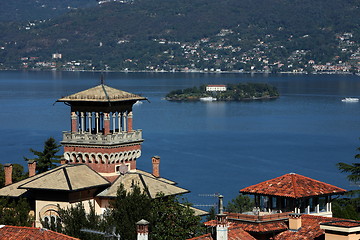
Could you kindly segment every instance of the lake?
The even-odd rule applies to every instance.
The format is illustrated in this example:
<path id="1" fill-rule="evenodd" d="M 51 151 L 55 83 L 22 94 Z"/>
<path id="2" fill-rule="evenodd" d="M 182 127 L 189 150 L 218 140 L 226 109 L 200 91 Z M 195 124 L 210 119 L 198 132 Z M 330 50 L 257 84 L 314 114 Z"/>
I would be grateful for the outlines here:
<path id="1" fill-rule="evenodd" d="M 149 101 L 134 107 L 134 128 L 143 129 L 144 140 L 141 157 L 137 161 L 138 168 L 151 172 L 151 155 L 161 155 L 160 176 L 176 181 L 180 187 L 188 189 L 192 192 L 184 196 L 195 204 L 212 204 L 216 202 L 216 198 L 204 196 L 219 193 L 225 195 L 225 202 L 235 197 L 242 188 L 288 173 L 293 172 L 347 189 L 357 189 L 346 180 L 346 174 L 340 173 L 336 166 L 337 162 L 355 162 L 354 156 L 360 144 L 360 103 L 345 103 L 340 100 L 345 97 L 360 97 L 360 77 L 351 75 L 289 75 L 170 73 L 105 73 L 105 83 L 110 86 L 147 97 Z M 25 164 L 23 157 L 33 157 L 29 149 L 42 150 L 44 141 L 51 136 L 60 141 L 62 137 L 62 132 L 70 129 L 70 108 L 61 103 L 54 104 L 58 98 L 95 86 L 100 83 L 100 74 L 85 72 L 40 72 L 4 71 L 0 74 L 0 96 L 1 112 L 0 123 L 1 135 L 0 139 L 1 163 L 16 163 Z M 222 84 L 239 82 L 267 82 L 277 87 L 281 95 L 279 99 L 268 101 L 238 102 L 169 102 L 163 99 L 168 91 L 206 84 Z"/>

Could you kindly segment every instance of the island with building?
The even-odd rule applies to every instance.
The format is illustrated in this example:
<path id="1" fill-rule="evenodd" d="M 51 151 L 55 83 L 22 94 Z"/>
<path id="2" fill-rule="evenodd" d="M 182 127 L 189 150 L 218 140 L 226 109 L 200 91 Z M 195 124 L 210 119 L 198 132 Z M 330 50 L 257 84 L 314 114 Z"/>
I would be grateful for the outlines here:
<path id="1" fill-rule="evenodd" d="M 199 87 L 195 87 L 184 89 L 176 90 L 172 91 L 166 95 L 165 99 L 169 101 L 235 101 L 258 100 L 263 100 L 274 99 L 279 97 L 279 93 L 277 89 L 273 86 L 265 83 L 240 83 L 236 84 L 216 85 L 202 85 Z"/>

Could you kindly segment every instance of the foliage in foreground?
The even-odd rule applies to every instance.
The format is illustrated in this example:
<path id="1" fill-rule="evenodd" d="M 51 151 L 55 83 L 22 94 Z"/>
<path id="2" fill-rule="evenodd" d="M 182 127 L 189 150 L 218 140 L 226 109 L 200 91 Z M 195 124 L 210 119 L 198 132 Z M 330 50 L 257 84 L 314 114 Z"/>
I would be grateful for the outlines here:
<path id="1" fill-rule="evenodd" d="M 64 233 L 64 234 L 82 239 L 96 240 L 97 239 L 103 239 L 103 236 L 82 231 L 80 229 L 103 230 L 105 228 L 102 224 L 104 223 L 100 216 L 96 215 L 94 205 L 89 202 L 90 212 L 86 214 L 85 208 L 83 204 L 79 203 L 66 209 L 61 209 L 58 211 L 61 221 L 54 223 L 55 222 L 47 223 L 43 223 L 44 227 L 55 231 Z"/>
<path id="2" fill-rule="evenodd" d="M 195 216 L 193 211 L 190 207 L 189 203 L 184 204 L 180 203 L 178 198 L 174 196 L 162 197 L 164 196 L 160 196 L 152 201 L 152 206 L 153 208 L 151 221 L 154 223 L 149 231 L 152 231 L 152 239 L 164 240 L 171 239 L 179 240 L 191 238 L 203 234 L 204 230 L 199 216 Z"/>
<path id="3" fill-rule="evenodd" d="M 118 189 L 117 196 L 111 203 L 111 208 L 106 211 L 102 218 L 96 215 L 93 205 L 90 213 L 86 213 L 84 206 L 80 203 L 68 209 L 61 209 L 59 213 L 64 234 L 83 239 L 99 239 L 99 235 L 86 233 L 80 231 L 81 228 L 85 228 L 110 233 L 115 229 L 115 234 L 120 234 L 122 240 L 131 240 L 136 239 L 136 223 L 142 219 L 149 221 L 150 240 L 163 240 L 168 239 L 177 240 L 181 240 L 189 238 L 202 234 L 204 229 L 201 224 L 201 218 L 194 215 L 194 211 L 186 204 L 181 204 L 178 199 L 174 196 L 165 197 L 160 195 L 155 199 L 151 199 L 135 185 L 131 192 L 126 192 L 122 184 Z M 59 230 L 56 226 L 53 230 Z"/>
<path id="4" fill-rule="evenodd" d="M 360 196 L 359 198 L 360 190 L 353 190 L 346 193 L 346 198 L 342 198 L 334 200 L 332 207 L 334 217 L 337 217 L 349 219 L 360 220 Z M 337 164 L 337 166 L 341 172 L 348 173 L 347 178 L 348 180 L 358 186 L 358 184 L 360 181 L 360 163 L 356 162 L 351 164 L 341 162 Z M 356 160 L 360 159 L 360 154 L 356 154 L 355 157 Z M 360 152 L 360 147 L 356 149 Z"/>
<path id="5" fill-rule="evenodd" d="M 16 200 L 0 198 L 0 225 L 24 226 L 31 226 L 33 222 L 33 217 L 29 215 L 30 209 L 30 207 L 26 199 L 22 199 Z"/>
<path id="6" fill-rule="evenodd" d="M 359 212 L 360 206 L 360 198 L 358 197 L 352 197 L 348 195 L 348 197 L 344 198 L 335 199 L 332 203 L 332 207 L 333 217 L 348 219 L 356 220 L 360 220 L 360 210 Z"/>
<path id="7" fill-rule="evenodd" d="M 245 212 L 250 211 L 255 207 L 255 202 L 248 196 L 240 194 L 235 198 L 228 202 L 227 206 L 225 208 L 226 211 L 231 212 L 237 213 L 241 213 Z"/>

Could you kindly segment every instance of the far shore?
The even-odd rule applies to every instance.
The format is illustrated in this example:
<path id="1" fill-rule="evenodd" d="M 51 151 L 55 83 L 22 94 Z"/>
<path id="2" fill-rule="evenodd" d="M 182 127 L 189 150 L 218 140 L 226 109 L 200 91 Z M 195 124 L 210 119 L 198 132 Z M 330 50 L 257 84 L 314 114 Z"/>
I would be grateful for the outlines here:
<path id="1" fill-rule="evenodd" d="M 190 73 L 213 74 L 262 74 L 264 75 L 275 74 L 303 75 L 355 75 L 360 76 L 360 72 L 358 73 L 342 72 L 310 72 L 312 73 L 304 72 L 277 72 L 253 71 L 214 71 L 192 70 L 183 71 L 185 70 L 170 71 L 164 70 L 159 71 L 141 70 L 136 71 L 128 70 L 80 70 L 82 69 L 76 70 L 67 70 L 45 69 L 0 69 L 0 71 L 22 71 L 35 72 L 39 71 L 50 72 L 84 72 L 105 73 L 110 72 L 119 73 Z"/>

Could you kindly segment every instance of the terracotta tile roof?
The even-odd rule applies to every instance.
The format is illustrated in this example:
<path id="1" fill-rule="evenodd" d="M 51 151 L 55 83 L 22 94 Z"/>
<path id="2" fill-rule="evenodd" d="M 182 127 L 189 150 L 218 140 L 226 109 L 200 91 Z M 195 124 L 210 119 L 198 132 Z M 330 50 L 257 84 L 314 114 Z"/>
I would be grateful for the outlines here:
<path id="1" fill-rule="evenodd" d="M 285 222 L 285 218 L 284 220 L 270 221 L 259 222 L 255 221 L 242 221 L 239 219 L 230 219 L 229 217 L 229 224 L 230 228 L 241 228 L 247 232 L 261 233 L 272 232 L 277 232 L 287 230 L 288 228 L 287 224 Z M 205 221 L 204 225 L 210 227 L 215 227 L 216 225 L 216 220 L 211 220 L 206 222 Z"/>
<path id="2" fill-rule="evenodd" d="M 230 226 L 228 230 L 228 240 L 256 240 L 255 238 L 241 228 L 237 227 Z M 189 239 L 186 240 L 214 240 L 211 235 L 212 234 L 208 233 L 201 236 Z"/>
<path id="3" fill-rule="evenodd" d="M 206 226 L 211 227 L 215 227 L 217 225 L 217 221 L 215 220 L 210 220 L 206 222 L 204 222 L 205 227 Z"/>
<path id="4" fill-rule="evenodd" d="M 254 194 L 258 194 L 276 196 L 280 196 L 294 198 L 301 198 L 305 197 L 322 195 L 335 194 L 346 192 L 346 190 L 323 182 L 319 181 L 294 173 L 290 173 L 255 185 L 250 186 L 240 190 L 241 193 Z"/>
<path id="5" fill-rule="evenodd" d="M 59 233 L 50 230 L 39 228 L 28 227 L 6 226 L 2 225 L 1 227 L 0 225 L 0 240 L 80 240 L 77 238 L 75 238 Z"/>
<path id="6" fill-rule="evenodd" d="M 334 226 L 349 227 L 356 227 L 360 226 L 360 222 L 351 220 L 342 220 L 340 221 L 335 221 L 326 223 L 326 225 L 330 226 Z"/>
<path id="7" fill-rule="evenodd" d="M 343 220 L 343 219 L 336 218 L 324 217 L 309 215 L 303 214 L 305 215 L 301 215 L 302 225 L 302 227 L 297 231 L 293 231 L 291 230 L 285 231 L 277 235 L 274 239 L 275 240 L 290 240 L 288 239 L 297 240 L 312 240 L 326 233 L 325 232 L 324 230 L 320 229 L 320 223 Z"/>
<path id="8" fill-rule="evenodd" d="M 213 240 L 213 239 L 210 233 L 209 233 L 207 234 L 206 234 L 196 237 L 189 239 L 186 240 Z"/>
<path id="9" fill-rule="evenodd" d="M 231 240 L 257 240 L 247 232 L 241 228 L 237 227 L 231 227 L 229 228 L 228 239 Z"/>
<path id="10" fill-rule="evenodd" d="M 269 232 L 277 232 L 287 230 L 288 228 L 287 224 L 283 221 L 273 221 L 271 222 L 258 222 L 260 223 L 252 222 L 234 222 L 234 226 L 239 227 L 248 232 L 266 233 Z"/>

